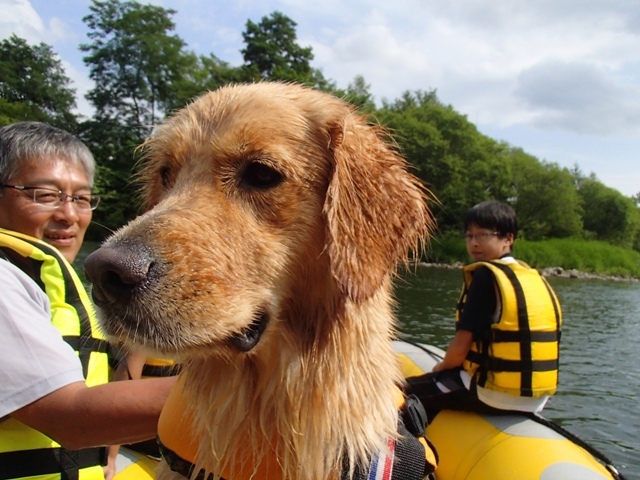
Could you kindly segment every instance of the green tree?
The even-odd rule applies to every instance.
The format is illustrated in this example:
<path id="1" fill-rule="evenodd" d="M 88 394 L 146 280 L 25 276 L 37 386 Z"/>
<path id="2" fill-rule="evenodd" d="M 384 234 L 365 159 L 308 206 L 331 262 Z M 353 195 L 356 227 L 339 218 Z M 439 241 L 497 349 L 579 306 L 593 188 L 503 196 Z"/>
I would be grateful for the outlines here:
<path id="1" fill-rule="evenodd" d="M 626 197 L 618 191 L 606 186 L 594 177 L 581 181 L 578 191 L 585 214 L 583 219 L 585 232 L 598 239 L 627 248 L 633 248 L 640 228 L 640 214 L 633 198 Z"/>
<path id="2" fill-rule="evenodd" d="M 164 117 L 167 107 L 172 104 L 174 85 L 182 80 L 186 69 L 193 66 L 193 56 L 183 52 L 184 42 L 176 35 L 168 34 L 176 28 L 171 18 L 175 11 L 152 5 L 142 5 L 136 1 L 104 0 L 93 0 L 90 9 L 92 13 L 82 18 L 90 29 L 88 36 L 93 42 L 79 46 L 81 50 L 88 53 L 83 60 L 90 69 L 90 77 L 97 85 L 86 95 L 97 110 L 96 118 L 100 120 L 112 119 L 122 125 L 137 129 L 139 140 L 144 139 L 155 124 Z"/>
<path id="3" fill-rule="evenodd" d="M 136 172 L 135 148 L 148 136 L 154 125 L 161 121 L 171 109 L 183 106 L 176 98 L 175 91 L 185 92 L 189 70 L 197 74 L 197 56 L 183 50 L 185 43 L 176 35 L 169 34 L 176 27 L 171 18 L 175 11 L 152 5 L 142 5 L 135 1 L 105 0 L 93 0 L 89 14 L 82 19 L 88 26 L 90 43 L 81 45 L 80 49 L 88 54 L 83 59 L 96 86 L 86 95 L 96 109 L 95 117 L 82 125 L 81 136 L 91 148 L 98 161 L 96 189 L 105 200 L 94 215 L 95 224 L 106 228 L 89 233 L 100 237 L 121 226 L 139 213 L 135 187 L 131 181 Z M 184 94 L 180 100 L 186 103 L 190 99 Z"/>
<path id="4" fill-rule="evenodd" d="M 519 225 L 525 237 L 531 240 L 537 240 L 554 237 L 559 238 L 574 236 L 580 236 L 582 232 L 582 211 L 580 199 L 574 185 L 574 178 L 569 170 L 565 168 L 560 168 L 556 163 L 542 162 L 522 150 L 514 147 L 510 153 L 512 165 L 512 185 L 513 205 L 518 216 Z"/>
<path id="5" fill-rule="evenodd" d="M 296 22 L 278 11 L 274 11 L 270 16 L 263 17 L 258 25 L 248 19 L 243 37 L 246 47 L 241 50 L 248 79 L 255 80 L 277 80 L 298 82 L 324 89 L 331 88 L 320 71 L 312 68 L 310 63 L 313 58 L 312 47 L 302 47 L 297 43 Z"/>
<path id="6" fill-rule="evenodd" d="M 510 176 L 509 163 L 505 157 L 504 147 L 493 140 L 479 133 L 474 125 L 450 106 L 443 105 L 438 99 L 435 91 L 405 92 L 400 99 L 391 104 L 384 102 L 383 107 L 376 114 L 380 121 L 390 129 L 404 156 L 416 168 L 416 172 L 441 203 L 435 211 L 440 230 L 460 230 L 464 212 L 474 204 L 487 199 L 505 200 L 509 196 Z"/>
<path id="7" fill-rule="evenodd" d="M 43 121 L 75 133 L 78 117 L 71 111 L 76 107 L 75 90 L 70 87 L 71 81 L 66 75 L 60 61 L 50 47 L 43 43 L 31 46 L 23 39 L 11 34 L 10 38 L 0 41 L 0 126 L 23 120 Z"/>
<path id="8" fill-rule="evenodd" d="M 349 85 L 348 85 L 346 90 L 338 89 L 333 86 L 327 90 L 340 98 L 344 99 L 357 107 L 360 111 L 368 113 L 373 113 L 376 108 L 374 98 L 370 91 L 371 85 L 367 84 L 365 78 L 361 75 L 357 75 Z"/>
<path id="9" fill-rule="evenodd" d="M 138 133 L 131 129 L 125 128 L 115 120 L 106 118 L 98 120 L 94 119 L 83 122 L 80 126 L 80 136 L 89 147 L 95 156 L 97 165 L 95 192 L 101 196 L 101 203 L 94 213 L 91 227 L 88 232 L 88 238 L 94 240 L 101 240 L 140 213 L 136 187 L 131 180 L 137 160 L 136 154 L 139 143 Z"/>
<path id="10" fill-rule="evenodd" d="M 187 66 L 182 77 L 176 80 L 173 85 L 173 93 L 167 100 L 166 106 L 168 112 L 181 108 L 198 96 L 205 92 L 210 91 L 231 83 L 241 83 L 250 80 L 245 69 L 241 67 L 234 67 L 212 54 L 205 56 L 197 56 L 193 54 L 185 54 L 184 62 Z"/>

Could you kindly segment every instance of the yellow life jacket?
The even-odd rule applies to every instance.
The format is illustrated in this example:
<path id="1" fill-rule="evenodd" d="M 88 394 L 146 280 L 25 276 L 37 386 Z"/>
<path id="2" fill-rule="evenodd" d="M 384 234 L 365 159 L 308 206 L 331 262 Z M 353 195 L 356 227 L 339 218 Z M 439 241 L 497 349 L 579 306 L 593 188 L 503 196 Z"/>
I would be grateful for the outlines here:
<path id="1" fill-rule="evenodd" d="M 179 374 L 179 364 L 176 364 L 174 360 L 160 357 L 153 358 L 147 357 L 142 368 L 141 378 L 153 378 L 173 376 Z M 156 458 L 160 458 L 160 452 L 158 444 L 155 439 L 148 440 L 127 445 L 128 448 L 134 451 L 146 454 Z M 129 379 L 131 375 L 129 371 Z"/>
<path id="2" fill-rule="evenodd" d="M 108 343 L 97 327 L 97 322 L 91 302 L 77 274 L 57 249 L 36 239 L 16 232 L 0 229 L 0 255 L 22 270 L 41 287 L 49 299 L 51 307 L 52 324 L 59 330 L 63 338 L 79 355 L 87 385 L 91 386 L 106 383 L 109 377 Z M 27 477 L 31 480 L 52 480 L 57 479 L 104 480 L 103 467 L 106 462 L 106 448 L 95 448 L 73 451 L 62 448 L 60 444 L 43 434 L 10 417 L 0 422 L 0 479 L 15 479 Z"/>
<path id="3" fill-rule="evenodd" d="M 499 318 L 483 338 L 474 342 L 463 367 L 481 387 L 524 397 L 538 397 L 544 395 L 553 395 L 556 391 L 558 383 L 559 344 L 562 319 L 560 306 L 555 294 L 545 279 L 534 269 L 522 262 L 509 262 L 495 260 L 488 262 L 477 262 L 464 267 L 464 286 L 458 306 L 457 317 L 459 321 L 473 273 L 479 267 L 488 267 L 493 274 L 500 306 Z"/>
<path id="4" fill-rule="evenodd" d="M 425 431 L 427 418 L 423 406 L 415 396 L 405 397 L 400 389 L 395 389 L 394 396 L 400 412 L 399 427 L 398 431 L 401 437 L 397 440 L 389 439 L 387 446 L 388 450 L 375 455 L 372 459 L 369 472 L 356 470 L 352 480 L 366 480 L 370 478 L 385 480 L 421 480 L 430 477 L 437 467 L 438 457 L 435 448 L 427 438 Z M 171 469 L 188 478 L 193 478 L 198 442 L 191 432 L 193 421 L 183 390 L 183 377 L 181 376 L 171 392 L 162 412 L 158 426 L 158 440 L 161 454 Z M 283 480 L 283 472 L 277 458 L 277 453 L 272 449 L 273 455 L 262 458 L 259 464 L 255 465 L 250 456 L 235 459 L 235 465 L 229 468 L 235 473 L 232 478 L 228 472 L 221 472 L 221 477 L 226 480 Z M 349 479 L 346 467 L 342 476 L 343 480 Z M 196 478 L 204 478 L 201 470 Z"/>

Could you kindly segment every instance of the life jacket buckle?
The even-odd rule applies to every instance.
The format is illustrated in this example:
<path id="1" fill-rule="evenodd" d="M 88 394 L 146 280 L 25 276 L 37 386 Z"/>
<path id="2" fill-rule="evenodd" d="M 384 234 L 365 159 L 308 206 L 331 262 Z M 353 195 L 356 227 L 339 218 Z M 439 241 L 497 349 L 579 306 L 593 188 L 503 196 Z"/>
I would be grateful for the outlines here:
<path id="1" fill-rule="evenodd" d="M 413 435 L 416 437 L 421 437 L 425 435 L 428 421 L 428 416 L 423 404 L 415 394 L 411 394 L 406 397 L 404 405 L 401 410 L 401 417 L 406 429 Z"/>

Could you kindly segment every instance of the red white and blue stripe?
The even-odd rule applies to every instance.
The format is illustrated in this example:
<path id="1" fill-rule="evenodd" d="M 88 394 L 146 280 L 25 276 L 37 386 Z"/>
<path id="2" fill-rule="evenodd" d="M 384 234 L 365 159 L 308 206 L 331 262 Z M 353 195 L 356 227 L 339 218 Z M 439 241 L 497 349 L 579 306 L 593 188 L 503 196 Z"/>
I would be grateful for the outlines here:
<path id="1" fill-rule="evenodd" d="M 383 451 L 381 451 L 374 455 L 371 461 L 369 474 L 366 480 L 391 480 L 392 476 L 395 452 L 395 442 L 393 438 L 389 438 L 387 441 L 387 448 Z"/>

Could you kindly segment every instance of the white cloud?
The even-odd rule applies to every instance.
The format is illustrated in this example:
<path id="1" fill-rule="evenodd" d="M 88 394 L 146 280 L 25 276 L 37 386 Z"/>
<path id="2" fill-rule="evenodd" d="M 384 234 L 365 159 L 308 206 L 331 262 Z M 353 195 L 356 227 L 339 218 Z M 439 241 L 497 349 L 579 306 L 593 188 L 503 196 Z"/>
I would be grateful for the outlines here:
<path id="1" fill-rule="evenodd" d="M 584 64 L 555 62 L 551 61 L 536 66 L 524 71 L 519 75 L 515 95 L 523 100 L 524 104 L 536 113 L 534 120 L 535 125 L 548 129 L 559 128 L 574 132 L 606 135 L 611 134 L 640 134 L 640 88 L 621 85 L 606 72 L 592 65 Z"/>
<path id="2" fill-rule="evenodd" d="M 41 18 L 33 8 L 28 0 L 0 0 L 0 10 L 3 14 L 0 18 L 0 38 L 8 38 L 12 33 L 30 42 L 41 42 L 46 36 L 46 28 Z"/>

